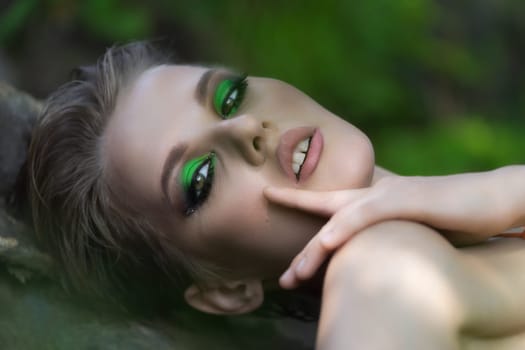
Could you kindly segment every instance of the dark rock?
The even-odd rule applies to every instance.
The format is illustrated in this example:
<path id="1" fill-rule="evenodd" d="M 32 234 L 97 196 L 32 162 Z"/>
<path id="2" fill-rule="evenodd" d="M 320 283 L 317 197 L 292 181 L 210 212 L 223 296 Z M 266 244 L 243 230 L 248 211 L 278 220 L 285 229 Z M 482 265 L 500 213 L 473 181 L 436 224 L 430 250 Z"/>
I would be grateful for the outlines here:
<path id="1" fill-rule="evenodd" d="M 2 311 L 0 315 L 0 349 L 5 350 L 107 350 L 180 350 L 232 350 L 239 349 L 262 350 L 304 350 L 313 349 L 312 341 L 315 328 L 313 324 L 303 324 L 297 321 L 262 319 L 251 316 L 239 317 L 223 317 L 203 315 L 187 310 L 181 310 L 171 319 L 144 320 L 102 303 L 87 303 L 67 294 L 55 285 L 41 281 L 21 284 L 0 271 L 0 300 Z"/>
<path id="2" fill-rule="evenodd" d="M 18 175 L 26 159 L 28 146 L 30 138 L 31 128 L 35 121 L 41 107 L 40 103 L 28 95 L 17 90 L 4 83 L 0 82 L 0 197 L 5 197 L 13 188 L 17 180 Z"/>
<path id="3" fill-rule="evenodd" d="M 5 210 L 0 208 L 0 262 L 3 263 L 7 270 L 22 283 L 33 277 L 52 279 L 58 282 L 60 278 L 55 269 L 55 265 L 51 257 L 37 247 L 32 228 L 26 224 L 9 215 Z"/>

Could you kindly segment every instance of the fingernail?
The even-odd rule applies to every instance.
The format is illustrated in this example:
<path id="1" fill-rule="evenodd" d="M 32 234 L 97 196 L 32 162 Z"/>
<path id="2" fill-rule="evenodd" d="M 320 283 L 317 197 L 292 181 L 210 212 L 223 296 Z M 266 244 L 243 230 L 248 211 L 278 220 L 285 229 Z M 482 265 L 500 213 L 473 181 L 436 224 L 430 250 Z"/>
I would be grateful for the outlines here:
<path id="1" fill-rule="evenodd" d="M 291 281 L 292 277 L 292 273 L 290 269 L 287 269 L 281 276 L 279 280 L 280 284 L 286 284 L 286 283 Z"/>
<path id="2" fill-rule="evenodd" d="M 298 273 L 302 271 L 304 268 L 306 264 L 306 258 L 304 257 L 302 257 L 296 268 L 296 270 Z"/>

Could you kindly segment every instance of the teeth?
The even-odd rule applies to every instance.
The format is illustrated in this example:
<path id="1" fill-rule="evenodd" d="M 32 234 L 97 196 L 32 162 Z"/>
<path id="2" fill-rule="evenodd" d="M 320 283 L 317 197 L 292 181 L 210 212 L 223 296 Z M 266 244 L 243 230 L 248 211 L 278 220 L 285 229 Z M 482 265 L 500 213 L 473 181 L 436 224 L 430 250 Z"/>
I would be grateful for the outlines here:
<path id="1" fill-rule="evenodd" d="M 293 172 L 294 170 L 295 175 L 298 175 L 306 157 L 306 154 L 309 148 L 310 142 L 310 138 L 307 138 L 299 143 L 296 147 L 293 154 L 292 166 Z"/>
<path id="2" fill-rule="evenodd" d="M 304 161 L 306 157 L 306 154 L 301 152 L 294 152 L 293 157 L 293 163 L 302 164 Z"/>
<path id="3" fill-rule="evenodd" d="M 297 146 L 295 151 L 306 152 L 307 152 L 309 146 L 310 140 L 310 138 L 309 138 L 300 142 Z"/>

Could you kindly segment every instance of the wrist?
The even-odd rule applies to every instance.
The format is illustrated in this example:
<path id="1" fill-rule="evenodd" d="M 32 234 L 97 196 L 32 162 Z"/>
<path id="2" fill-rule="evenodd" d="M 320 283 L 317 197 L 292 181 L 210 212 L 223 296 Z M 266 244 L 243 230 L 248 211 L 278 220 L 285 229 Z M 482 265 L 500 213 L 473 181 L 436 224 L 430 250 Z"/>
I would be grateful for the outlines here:
<path id="1" fill-rule="evenodd" d="M 501 197 L 498 204 L 503 208 L 505 208 L 505 212 L 501 214 L 505 217 L 506 227 L 503 229 L 519 226 L 525 226 L 525 166 L 519 165 L 512 165 L 493 170 L 494 176 L 497 180 L 498 184 L 499 193 L 501 193 Z"/>

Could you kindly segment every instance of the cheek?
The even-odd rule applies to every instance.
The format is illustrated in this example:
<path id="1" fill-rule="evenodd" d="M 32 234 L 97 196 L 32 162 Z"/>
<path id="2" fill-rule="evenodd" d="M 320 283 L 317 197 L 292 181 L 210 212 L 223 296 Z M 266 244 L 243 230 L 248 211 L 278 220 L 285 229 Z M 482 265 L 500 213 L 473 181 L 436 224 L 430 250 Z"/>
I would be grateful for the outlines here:
<path id="1" fill-rule="evenodd" d="M 235 191 L 231 191 L 226 198 L 221 198 L 220 208 L 216 208 L 207 223 L 206 236 L 206 240 L 212 242 L 217 246 L 228 248 L 230 252 L 241 251 L 248 249 L 252 250 L 264 240 L 271 228 L 271 221 L 266 204 L 262 195 L 262 190 L 258 191 L 240 191 L 244 187 L 239 184 Z"/>
<path id="2" fill-rule="evenodd" d="M 195 243 L 205 259 L 224 263 L 229 260 L 237 259 L 253 246 L 264 236 L 264 232 L 269 230 L 270 222 L 266 205 L 262 196 L 262 189 L 256 190 L 247 183 L 237 182 L 236 186 L 227 186 L 222 181 L 220 188 L 206 207 L 199 221 L 197 229 L 199 240 Z"/>
<path id="3" fill-rule="evenodd" d="M 333 184 L 344 184 L 335 189 L 346 188 L 356 188 L 369 186 L 372 178 L 375 162 L 373 149 L 369 140 L 365 137 L 356 137 L 361 135 L 356 135 L 355 139 L 344 142 L 342 146 L 336 146 L 334 151 L 331 155 L 331 164 L 332 172 L 337 179 Z"/>
<path id="4" fill-rule="evenodd" d="M 271 236 L 275 239 L 273 248 L 277 255 L 274 257 L 281 259 L 281 261 L 287 264 L 294 258 L 296 254 L 300 252 L 309 241 L 320 229 L 326 220 L 310 213 L 275 205 L 270 205 L 269 210 L 271 221 Z"/>
<path id="5" fill-rule="evenodd" d="M 201 240 L 207 243 L 207 257 L 216 262 L 235 269 L 240 273 L 253 273 L 269 277 L 278 276 L 315 233 L 321 228 L 325 220 L 307 213 L 271 204 L 264 199 L 262 193 L 263 186 L 250 186 L 251 191 L 238 183 L 235 191 L 226 198 L 221 198 L 221 205 L 207 221 L 202 233 L 206 236 Z"/>
<path id="6" fill-rule="evenodd" d="M 312 184 L 311 188 L 317 188 L 327 190 L 334 190 L 350 188 L 357 188 L 369 186 L 371 182 L 375 164 L 374 151 L 371 143 L 367 136 L 354 127 L 338 118 L 337 118 L 333 124 L 324 129 L 325 133 L 325 146 L 316 176 Z"/>

